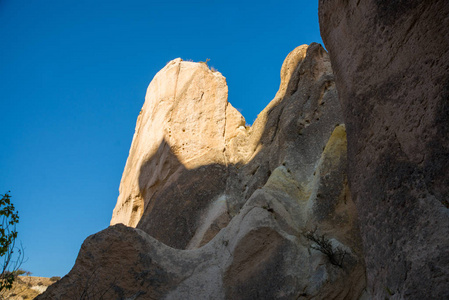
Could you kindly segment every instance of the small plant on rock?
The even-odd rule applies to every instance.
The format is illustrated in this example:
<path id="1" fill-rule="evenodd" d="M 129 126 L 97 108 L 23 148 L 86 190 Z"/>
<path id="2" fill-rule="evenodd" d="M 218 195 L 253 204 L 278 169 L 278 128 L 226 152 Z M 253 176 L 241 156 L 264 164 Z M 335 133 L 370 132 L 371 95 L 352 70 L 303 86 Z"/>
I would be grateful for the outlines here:
<path id="1" fill-rule="evenodd" d="M 334 248 L 329 240 L 324 235 L 320 235 L 316 233 L 316 228 L 315 230 L 307 232 L 305 235 L 306 238 L 315 243 L 311 245 L 311 248 L 319 251 L 326 255 L 329 259 L 330 263 L 339 267 L 343 269 L 343 262 L 345 255 L 346 257 L 347 252 L 339 247 Z"/>
<path id="2" fill-rule="evenodd" d="M 55 282 L 60 280 L 62 278 L 59 276 L 54 276 L 50 278 L 50 281 Z"/>
<path id="3" fill-rule="evenodd" d="M 198 62 L 204 64 L 207 66 L 208 66 L 208 62 L 211 60 L 208 58 L 207 57 L 205 62 L 201 61 Z"/>

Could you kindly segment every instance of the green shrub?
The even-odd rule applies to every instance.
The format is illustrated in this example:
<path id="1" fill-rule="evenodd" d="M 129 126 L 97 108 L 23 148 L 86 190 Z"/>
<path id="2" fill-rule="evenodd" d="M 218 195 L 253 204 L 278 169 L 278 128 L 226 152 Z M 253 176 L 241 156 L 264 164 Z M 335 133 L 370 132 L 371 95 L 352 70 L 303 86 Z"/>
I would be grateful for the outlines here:
<path id="1" fill-rule="evenodd" d="M 0 275 L 0 292 L 3 290 L 10 290 L 14 281 L 21 271 L 19 268 L 23 260 L 23 249 L 15 247 L 15 242 L 18 234 L 16 230 L 16 225 L 19 221 L 18 211 L 17 213 L 14 206 L 11 202 L 11 196 L 7 193 L 5 193 L 0 200 L 0 257 L 3 261 L 3 264 Z M 13 254 L 17 252 L 17 257 Z"/>

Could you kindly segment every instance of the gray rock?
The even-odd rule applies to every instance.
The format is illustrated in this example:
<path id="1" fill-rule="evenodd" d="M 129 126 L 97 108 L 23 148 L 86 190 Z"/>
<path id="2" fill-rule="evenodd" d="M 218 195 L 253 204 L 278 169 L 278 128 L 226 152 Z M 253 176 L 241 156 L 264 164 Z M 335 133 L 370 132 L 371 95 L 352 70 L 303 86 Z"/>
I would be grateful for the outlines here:
<path id="1" fill-rule="evenodd" d="M 349 179 L 352 195 L 358 210 L 365 255 L 369 291 L 374 299 L 449 299 L 449 171 L 449 39 L 449 4 L 446 0 L 424 1 L 398 1 L 320 0 L 319 12 L 321 33 L 326 46 L 329 51 L 344 115 L 348 135 Z"/>

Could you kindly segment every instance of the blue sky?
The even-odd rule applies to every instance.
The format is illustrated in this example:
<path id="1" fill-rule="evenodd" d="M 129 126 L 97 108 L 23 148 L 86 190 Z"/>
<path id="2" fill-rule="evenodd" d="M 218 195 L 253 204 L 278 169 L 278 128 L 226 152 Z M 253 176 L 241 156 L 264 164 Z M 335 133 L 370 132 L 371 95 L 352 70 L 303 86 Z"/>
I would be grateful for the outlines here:
<path id="1" fill-rule="evenodd" d="M 22 267 L 37 276 L 62 276 L 69 272 L 74 263 L 82 242 L 86 237 L 107 227 L 118 196 L 118 189 L 134 131 L 136 119 L 143 104 L 146 89 L 152 78 L 169 61 L 178 57 L 200 61 L 206 60 L 227 78 L 229 89 L 229 101 L 242 112 L 248 123 L 252 123 L 258 114 L 274 96 L 278 88 L 280 68 L 286 55 L 297 46 L 314 42 L 322 43 L 319 33 L 317 11 L 318 1 L 183 1 L 9 0 L 0 0 L 0 96 L 1 101 L 0 136 L 0 195 L 9 190 L 20 216 L 18 230 L 27 260 Z"/>

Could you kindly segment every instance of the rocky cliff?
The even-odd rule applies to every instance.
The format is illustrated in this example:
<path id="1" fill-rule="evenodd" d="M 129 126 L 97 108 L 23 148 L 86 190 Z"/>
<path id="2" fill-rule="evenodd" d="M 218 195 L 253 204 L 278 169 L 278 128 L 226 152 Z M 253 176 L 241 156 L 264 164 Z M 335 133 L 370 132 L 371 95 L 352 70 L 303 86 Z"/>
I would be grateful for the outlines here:
<path id="1" fill-rule="evenodd" d="M 328 50 L 336 77 L 336 85 L 342 105 L 348 134 L 349 184 L 359 215 L 367 268 L 368 288 L 374 299 L 449 299 L 449 125 L 449 5 L 447 0 L 418 1 L 340 0 L 321 0 L 319 10 L 321 34 Z"/>
<path id="2" fill-rule="evenodd" d="M 183 62 L 180 58 L 170 62 L 155 76 L 148 89 L 145 103 L 137 121 L 136 130 L 120 186 L 120 195 L 109 228 L 87 238 L 70 273 L 50 288 L 38 299 L 67 299 L 83 297 L 113 299 L 358 299 L 364 295 L 365 281 L 365 267 L 355 208 L 347 182 L 346 133 L 328 55 L 319 44 L 298 47 L 288 55 L 281 69 L 281 85 L 277 94 L 251 127 L 247 126 L 243 117 L 227 101 L 227 88 L 225 78 L 202 63 Z"/>

